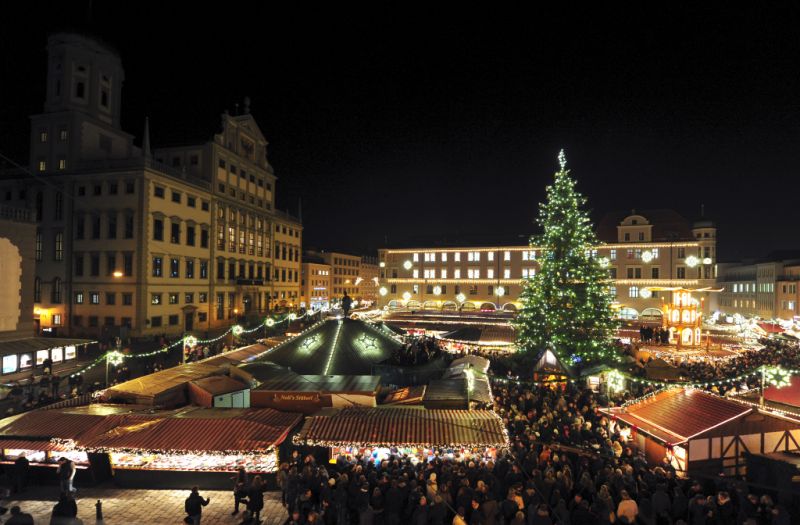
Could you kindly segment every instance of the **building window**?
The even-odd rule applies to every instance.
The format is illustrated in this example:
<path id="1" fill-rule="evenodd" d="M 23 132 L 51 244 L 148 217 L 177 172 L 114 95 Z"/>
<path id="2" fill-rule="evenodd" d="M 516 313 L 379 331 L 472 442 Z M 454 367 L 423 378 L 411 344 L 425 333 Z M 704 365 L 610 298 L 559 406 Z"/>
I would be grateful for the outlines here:
<path id="1" fill-rule="evenodd" d="M 124 276 L 132 276 L 133 266 L 133 253 L 123 253 L 123 272 Z"/>
<path id="2" fill-rule="evenodd" d="M 640 267 L 628 267 L 627 270 L 627 278 L 630 279 L 641 279 L 642 277 L 642 272 Z"/>
<path id="3" fill-rule="evenodd" d="M 116 270 L 116 255 L 114 254 L 109 253 L 108 255 L 107 253 L 107 274 L 105 275 L 112 276 Z"/>
<path id="4" fill-rule="evenodd" d="M 125 219 L 125 224 L 124 239 L 132 239 L 134 235 L 134 218 L 132 214 L 126 214 Z"/>
<path id="5" fill-rule="evenodd" d="M 45 160 L 39 160 L 38 163 L 38 171 L 42 172 L 46 171 L 47 167 L 47 164 Z"/>
<path id="6" fill-rule="evenodd" d="M 157 257 L 153 257 L 152 262 L 152 277 L 161 277 L 163 274 L 163 261 L 162 257 L 158 256 Z"/>
<path id="7" fill-rule="evenodd" d="M 610 251 L 610 255 L 609 259 L 613 261 L 617 259 L 617 250 L 615 249 L 611 249 Z"/>
<path id="8" fill-rule="evenodd" d="M 489 252 L 488 251 L 487 256 L 488 261 L 494 261 L 494 252 Z"/>
<path id="9" fill-rule="evenodd" d="M 176 244 L 180 243 L 180 223 L 172 222 L 171 225 L 171 243 Z"/>
<path id="10" fill-rule="evenodd" d="M 154 305 L 158 305 L 162 304 L 162 294 L 160 293 L 155 293 L 151 294 L 151 304 Z"/>
<path id="11" fill-rule="evenodd" d="M 89 316 L 88 319 L 88 323 L 89 327 L 98 327 L 99 320 L 98 316 Z"/>
<path id="12" fill-rule="evenodd" d="M 109 194 L 112 195 L 117 195 L 118 193 L 118 183 L 114 182 L 110 182 L 109 185 Z"/>
<path id="13" fill-rule="evenodd" d="M 122 304 L 126 306 L 128 306 L 132 305 L 132 300 L 133 294 L 131 293 L 122 293 Z"/>
<path id="14" fill-rule="evenodd" d="M 56 304 L 60 304 L 62 300 L 62 282 L 60 278 L 56 277 L 53 281 L 51 293 L 51 303 Z"/>
<path id="15" fill-rule="evenodd" d="M 90 276 L 99 276 L 99 267 L 100 263 L 98 254 L 90 254 Z"/>
<path id="16" fill-rule="evenodd" d="M 125 185 L 126 191 L 125 189 L 126 194 L 134 194 L 135 192 L 135 181 L 126 181 Z"/>
<path id="17" fill-rule="evenodd" d="M 654 279 L 658 279 L 659 277 L 660 270 L 659 267 L 653 267 L 651 270 L 651 278 Z"/>
<path id="18" fill-rule="evenodd" d="M 685 257 L 685 248 L 681 247 L 679 248 L 678 249 L 678 253 L 677 257 L 680 259 L 684 259 Z"/>
<path id="19" fill-rule="evenodd" d="M 106 304 L 109 305 L 115 305 L 116 303 L 116 293 L 112 292 L 106 292 Z"/>
<path id="20" fill-rule="evenodd" d="M 170 277 L 173 278 L 178 278 L 179 276 L 179 259 L 177 258 L 171 258 L 170 261 Z"/>
<path id="21" fill-rule="evenodd" d="M 172 191 L 171 196 L 172 202 L 179 203 L 181 203 L 181 193 L 174 191 Z"/>
<path id="22" fill-rule="evenodd" d="M 177 315 L 170 315 L 169 318 L 169 325 L 171 326 L 175 326 L 179 324 L 179 316 Z"/>
<path id="23" fill-rule="evenodd" d="M 477 295 L 478 293 L 478 286 L 476 285 L 470 285 L 469 288 L 469 295 Z"/>
<path id="24" fill-rule="evenodd" d="M 165 190 L 164 187 L 158 186 L 154 186 L 154 196 L 160 198 L 164 198 L 165 194 Z"/>
<path id="25" fill-rule="evenodd" d="M 487 270 L 487 278 L 493 279 L 494 277 L 494 269 L 490 269 L 492 268 L 488 269 Z"/>
<path id="26" fill-rule="evenodd" d="M 43 247 L 42 232 L 37 231 L 35 239 L 35 261 L 42 261 L 42 253 Z"/>
<path id="27" fill-rule="evenodd" d="M 679 279 L 685 279 L 686 277 L 686 268 L 681 266 L 678 266 L 676 270 L 678 280 Z"/>
<path id="28" fill-rule="evenodd" d="M 505 279 L 509 279 L 510 277 L 510 269 L 504 269 L 503 278 Z"/>
<path id="29" fill-rule="evenodd" d="M 36 303 L 40 303 L 41 301 L 41 281 L 39 277 L 37 276 L 34 280 L 34 302 Z"/>
<path id="30" fill-rule="evenodd" d="M 55 326 L 61 326 L 62 324 L 62 315 L 57 313 L 54 313 L 52 317 L 52 324 Z"/>
<path id="31" fill-rule="evenodd" d="M 117 239 L 117 218 L 116 213 L 111 212 L 108 217 L 108 239 Z"/>
<path id="32" fill-rule="evenodd" d="M 101 304 L 100 303 L 100 293 L 98 292 L 89 292 L 90 300 L 90 304 L 97 305 Z"/>
<path id="33" fill-rule="evenodd" d="M 638 239 L 639 241 L 643 241 L 645 240 L 643 232 L 639 232 L 638 235 Z"/>
<path id="34" fill-rule="evenodd" d="M 629 286 L 629 297 L 632 298 L 638 298 L 639 296 L 639 288 L 635 286 L 631 286 L 630 288 Z"/>
<path id="35" fill-rule="evenodd" d="M 168 294 L 169 305 L 170 304 L 172 305 L 179 304 L 179 294 L 175 292 L 172 292 Z"/>
<path id="36" fill-rule="evenodd" d="M 185 274 L 186 278 L 194 278 L 194 259 L 187 259 L 186 262 L 186 270 Z"/>
<path id="37" fill-rule="evenodd" d="M 93 195 L 96 196 L 101 196 L 102 194 L 102 185 L 100 184 L 95 184 L 93 187 Z"/>
<path id="38" fill-rule="evenodd" d="M 191 226 L 187 226 L 186 233 L 186 244 L 189 246 L 194 246 L 195 244 L 195 227 Z"/>
<path id="39" fill-rule="evenodd" d="M 54 261 L 62 261 L 64 257 L 64 238 L 63 240 L 64 235 L 61 231 L 55 234 L 54 251 Z"/>
<path id="40" fill-rule="evenodd" d="M 77 304 L 83 304 L 84 300 L 84 295 L 82 291 L 78 291 L 74 293 L 74 303 Z"/>
<path id="41" fill-rule="evenodd" d="M 162 219 L 154 219 L 154 223 L 153 236 L 154 240 L 163 241 L 164 225 Z"/>
<path id="42" fill-rule="evenodd" d="M 152 317 L 151 318 L 151 327 L 161 327 L 162 325 L 162 317 L 160 316 L 154 316 Z"/>
<path id="43" fill-rule="evenodd" d="M 208 261 L 202 261 L 201 259 L 200 264 L 200 278 L 203 279 L 207 279 L 208 277 Z"/>

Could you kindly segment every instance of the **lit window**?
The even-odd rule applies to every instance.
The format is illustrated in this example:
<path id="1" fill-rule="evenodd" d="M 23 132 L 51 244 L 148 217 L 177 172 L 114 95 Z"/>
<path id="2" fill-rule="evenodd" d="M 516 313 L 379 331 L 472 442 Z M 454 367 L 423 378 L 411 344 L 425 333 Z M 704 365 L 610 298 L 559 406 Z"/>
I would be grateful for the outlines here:
<path id="1" fill-rule="evenodd" d="M 509 279 L 510 277 L 510 269 L 504 269 L 504 274 L 503 278 L 505 279 Z"/>
<path id="2" fill-rule="evenodd" d="M 659 253 L 659 252 L 658 248 L 655 248 L 651 249 L 652 258 L 654 259 L 658 259 Z"/>
<path id="3" fill-rule="evenodd" d="M 39 160 L 38 165 L 38 171 L 43 172 L 44 170 L 45 172 L 47 167 L 46 165 L 46 161 L 44 160 Z"/>
<path id="4" fill-rule="evenodd" d="M 487 278 L 491 278 L 490 279 L 494 278 L 494 270 L 492 269 L 488 269 L 487 272 Z M 491 253 L 493 252 L 488 252 Z"/>
<path id="5" fill-rule="evenodd" d="M 510 256 L 510 251 L 504 251 L 504 261 L 509 261 L 511 257 Z"/>
<path id="6" fill-rule="evenodd" d="M 62 158 L 61 157 L 58 161 L 58 169 L 61 170 L 65 170 L 66 168 L 66 159 Z"/>
<path id="7" fill-rule="evenodd" d="M 446 269 L 442 269 L 440 272 L 440 276 L 442 279 L 446 279 L 447 277 L 447 271 Z"/>
<path id="8" fill-rule="evenodd" d="M 460 252 L 455 252 L 454 257 L 454 261 L 456 262 L 460 262 L 461 260 L 461 256 Z"/>
<path id="9" fill-rule="evenodd" d="M 454 277 L 455 279 L 459 279 L 461 278 L 460 269 L 454 269 Z"/>
<path id="10" fill-rule="evenodd" d="M 488 252 L 487 257 L 489 262 L 494 260 L 494 252 Z"/>
<path id="11" fill-rule="evenodd" d="M 629 297 L 632 298 L 638 298 L 639 296 L 639 288 L 635 286 L 631 286 L 629 289 Z"/>
<path id="12" fill-rule="evenodd" d="M 611 249 L 610 252 L 610 260 L 616 260 L 617 258 L 617 250 L 615 249 Z"/>
<path id="13" fill-rule="evenodd" d="M 446 252 L 441 254 L 441 261 L 443 262 L 447 262 L 448 257 Z"/>
<path id="14" fill-rule="evenodd" d="M 414 253 L 413 256 L 413 261 L 415 262 L 419 262 L 419 255 L 418 253 Z"/>
<path id="15" fill-rule="evenodd" d="M 416 269 L 414 269 L 413 272 L 413 278 L 418 278 L 419 276 L 419 271 Z"/>

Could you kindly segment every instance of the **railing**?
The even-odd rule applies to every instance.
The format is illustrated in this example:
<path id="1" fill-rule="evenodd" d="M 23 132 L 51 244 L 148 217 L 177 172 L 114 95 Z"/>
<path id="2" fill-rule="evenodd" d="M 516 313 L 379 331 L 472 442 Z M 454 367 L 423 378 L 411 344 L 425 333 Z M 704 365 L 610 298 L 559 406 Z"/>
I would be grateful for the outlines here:
<path id="1" fill-rule="evenodd" d="M 95 170 L 132 169 L 141 169 L 148 168 L 156 170 L 177 179 L 185 181 L 210 191 L 211 189 L 211 183 L 181 170 L 177 170 L 165 164 L 149 158 L 141 157 L 133 157 L 122 159 L 104 159 L 78 162 L 75 166 L 75 170 Z"/>

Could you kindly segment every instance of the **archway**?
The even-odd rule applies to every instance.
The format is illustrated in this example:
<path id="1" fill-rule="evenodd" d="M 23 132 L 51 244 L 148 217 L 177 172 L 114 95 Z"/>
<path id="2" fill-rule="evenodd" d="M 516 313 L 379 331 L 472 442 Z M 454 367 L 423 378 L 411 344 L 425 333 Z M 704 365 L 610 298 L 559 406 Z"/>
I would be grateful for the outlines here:
<path id="1" fill-rule="evenodd" d="M 410 300 L 406 302 L 406 307 L 410 309 L 412 308 L 416 308 L 417 309 L 421 307 L 421 303 L 417 300 Z"/>
<path id="2" fill-rule="evenodd" d="M 663 313 L 660 309 L 651 307 L 649 308 L 645 308 L 640 315 L 640 319 L 644 321 L 648 321 L 661 322 L 663 318 Z"/>
<path id="3" fill-rule="evenodd" d="M 458 310 L 458 304 L 453 301 L 445 301 L 442 305 L 442 310 L 453 311 Z"/>
<path id="4" fill-rule="evenodd" d="M 619 310 L 618 317 L 622 319 L 629 320 L 635 320 L 639 318 L 639 312 L 635 309 L 628 307 L 624 307 Z"/>
<path id="5" fill-rule="evenodd" d="M 425 310 L 438 310 L 439 308 L 437 301 L 429 300 L 428 300 L 423 303 L 422 308 Z"/>
<path id="6" fill-rule="evenodd" d="M 477 309 L 476 305 L 470 301 L 466 301 L 461 305 L 460 310 L 463 311 L 473 311 Z"/>
<path id="7" fill-rule="evenodd" d="M 389 309 L 399 309 L 403 307 L 402 303 L 400 301 L 393 299 L 392 301 L 391 299 L 387 305 Z"/>
<path id="8" fill-rule="evenodd" d="M 503 311 L 514 312 L 518 311 L 518 306 L 514 303 L 510 302 L 503 305 L 502 308 Z"/>
<path id="9" fill-rule="evenodd" d="M 480 306 L 480 310 L 483 311 L 494 311 L 497 309 L 495 304 L 490 302 L 483 302 Z"/>

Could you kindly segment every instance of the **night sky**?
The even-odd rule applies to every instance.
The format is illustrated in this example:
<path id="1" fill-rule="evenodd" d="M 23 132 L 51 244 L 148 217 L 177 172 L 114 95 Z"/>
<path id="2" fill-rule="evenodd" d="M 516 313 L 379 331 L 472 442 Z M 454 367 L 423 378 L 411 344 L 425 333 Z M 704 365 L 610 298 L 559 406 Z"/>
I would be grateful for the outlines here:
<path id="1" fill-rule="evenodd" d="M 113 2 L 95 2 L 88 23 L 85 2 L 39 5 L 0 21 L 0 152 L 26 162 L 30 113 L 41 112 L 46 68 L 46 34 L 70 27 L 94 34 L 119 49 L 127 75 L 123 92 L 123 127 L 141 139 L 144 116 L 150 115 L 153 144 L 214 131 L 221 112 L 250 95 L 253 112 L 270 144 L 268 155 L 278 177 L 278 207 L 296 213 L 301 196 L 306 246 L 374 255 L 377 247 L 404 245 L 423 239 L 495 234 L 500 238 L 536 231 L 532 222 L 557 165 L 556 154 L 562 146 L 595 218 L 611 210 L 672 208 L 696 220 L 704 203 L 706 216 L 718 223 L 721 260 L 764 256 L 772 250 L 800 248 L 798 191 L 800 186 L 800 18 L 796 11 L 756 9 L 747 12 L 713 9 L 588 12 L 584 10 L 517 12 L 498 10 L 499 4 L 479 4 L 479 9 L 439 10 L 428 5 L 405 3 L 347 13 L 342 8 L 323 12 L 315 3 L 299 4 L 292 14 L 272 9 L 277 3 L 246 7 L 228 3 L 208 8 L 192 2 L 183 10 L 167 2 L 130 4 L 135 10 L 113 11 Z"/>

